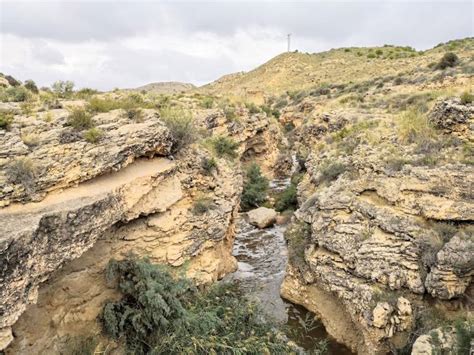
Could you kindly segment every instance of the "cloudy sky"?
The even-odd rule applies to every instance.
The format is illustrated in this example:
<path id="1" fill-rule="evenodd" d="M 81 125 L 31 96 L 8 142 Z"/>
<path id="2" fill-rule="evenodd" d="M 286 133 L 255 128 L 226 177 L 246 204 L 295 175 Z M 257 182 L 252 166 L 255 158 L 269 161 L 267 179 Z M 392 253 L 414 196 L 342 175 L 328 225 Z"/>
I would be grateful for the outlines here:
<path id="1" fill-rule="evenodd" d="M 212 81 L 225 74 L 251 69 L 286 50 L 286 33 L 292 33 L 292 49 L 308 52 L 315 52 L 343 46 L 367 46 L 389 44 L 409 45 L 419 49 L 425 49 L 452 39 L 474 36 L 473 2 L 469 1 L 364 1 L 241 1 L 202 2 L 198 1 L 97 1 L 93 0 L 75 1 L 0 1 L 0 72 L 11 74 L 22 80 L 32 78 L 41 86 L 48 85 L 57 80 L 73 80 L 77 87 L 91 87 L 105 90 L 117 87 L 134 87 L 157 81 L 185 81 L 199 85 Z"/>

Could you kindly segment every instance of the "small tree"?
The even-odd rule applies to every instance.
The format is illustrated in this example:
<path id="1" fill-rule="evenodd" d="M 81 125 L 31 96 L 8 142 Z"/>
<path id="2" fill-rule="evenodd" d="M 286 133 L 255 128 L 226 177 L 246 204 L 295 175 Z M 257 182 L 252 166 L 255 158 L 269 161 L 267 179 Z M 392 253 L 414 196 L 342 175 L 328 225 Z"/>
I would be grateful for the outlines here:
<path id="1" fill-rule="evenodd" d="M 38 94 L 39 91 L 34 81 L 32 80 L 26 80 L 24 84 L 24 87 L 30 91 L 36 94 Z"/>
<path id="2" fill-rule="evenodd" d="M 57 81 L 52 84 L 52 89 L 55 94 L 62 98 L 66 98 L 71 96 L 73 92 L 74 84 L 72 81 Z"/>
<path id="3" fill-rule="evenodd" d="M 435 67 L 435 69 L 438 69 L 443 70 L 449 67 L 454 67 L 459 64 L 459 59 L 457 55 L 456 54 L 452 52 L 447 52 L 441 59 Z"/>
<path id="4" fill-rule="evenodd" d="M 245 211 L 255 207 L 259 207 L 262 203 L 266 201 L 267 197 L 267 191 L 269 187 L 269 183 L 267 179 L 262 175 L 260 168 L 257 164 L 253 163 L 248 169 L 246 173 L 246 180 L 243 189 L 241 200 L 241 209 Z"/>

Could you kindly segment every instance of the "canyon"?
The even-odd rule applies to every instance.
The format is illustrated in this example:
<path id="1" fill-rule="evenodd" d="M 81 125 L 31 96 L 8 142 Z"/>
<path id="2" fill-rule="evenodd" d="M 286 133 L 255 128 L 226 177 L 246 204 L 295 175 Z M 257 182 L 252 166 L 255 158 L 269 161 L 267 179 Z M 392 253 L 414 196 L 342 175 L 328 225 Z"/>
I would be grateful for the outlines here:
<path id="1" fill-rule="evenodd" d="M 201 88 L 187 87 L 185 91 L 164 93 L 119 91 L 93 94 L 88 97 L 57 97 L 46 91 L 22 103 L 5 99 L 0 105 L 6 128 L 0 130 L 0 281 L 0 348 L 7 354 L 62 353 L 73 337 L 93 334 L 105 342 L 98 319 L 105 301 L 121 297 L 116 289 L 108 287 L 104 275 L 109 260 L 136 255 L 185 275 L 201 288 L 227 279 L 270 281 L 257 296 L 266 306 L 275 303 L 280 312 L 286 309 L 282 299 L 304 307 L 323 324 L 333 353 L 385 354 L 390 353 L 435 354 L 439 349 L 453 352 L 459 342 L 458 329 L 472 329 L 472 308 L 474 264 L 474 104 L 472 98 L 474 40 L 464 39 L 420 53 L 394 47 L 382 47 L 380 56 L 372 60 L 369 49 L 339 49 L 317 54 L 285 53 L 249 73 L 228 76 Z M 241 197 L 247 181 L 246 170 L 251 164 L 257 164 L 272 185 L 258 211 L 242 212 Z M 429 63 L 440 60 L 455 42 L 460 64 L 438 71 Z M 169 117 L 191 114 L 193 139 L 184 145 L 184 136 Z M 94 126 L 75 127 L 71 118 L 74 112 L 89 113 Z M 0 82 L 5 92 L 21 88 L 2 76 Z M 285 193 L 294 197 L 295 206 L 278 207 Z M 106 349 L 120 354 L 121 344 L 113 341 Z"/>

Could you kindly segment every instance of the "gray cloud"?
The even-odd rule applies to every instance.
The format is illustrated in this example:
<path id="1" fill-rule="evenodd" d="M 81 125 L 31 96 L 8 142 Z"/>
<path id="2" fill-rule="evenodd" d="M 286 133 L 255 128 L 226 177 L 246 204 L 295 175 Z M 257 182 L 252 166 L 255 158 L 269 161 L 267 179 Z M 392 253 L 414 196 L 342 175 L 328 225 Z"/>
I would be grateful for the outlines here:
<path id="1" fill-rule="evenodd" d="M 24 79 L 27 74 L 47 85 L 46 73 L 55 78 L 73 79 L 79 86 L 95 86 L 105 90 L 117 86 L 133 86 L 152 81 L 173 80 L 190 81 L 200 84 L 213 80 L 225 73 L 250 69 L 284 50 L 286 33 L 292 32 L 295 49 L 312 52 L 343 46 L 402 44 L 424 49 L 449 40 L 473 35 L 473 5 L 471 1 L 377 2 L 281 2 L 271 1 L 249 2 L 137 2 L 89 1 L 21 2 L 0 2 L 1 44 L 0 69 Z"/>

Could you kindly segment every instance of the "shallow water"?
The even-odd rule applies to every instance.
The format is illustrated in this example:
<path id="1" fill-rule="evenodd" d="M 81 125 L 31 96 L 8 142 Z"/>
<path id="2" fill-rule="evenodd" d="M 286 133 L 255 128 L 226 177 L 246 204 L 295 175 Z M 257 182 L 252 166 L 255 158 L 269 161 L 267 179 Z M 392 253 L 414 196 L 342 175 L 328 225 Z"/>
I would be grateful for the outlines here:
<path id="1" fill-rule="evenodd" d="M 280 296 L 280 286 L 284 277 L 287 260 L 287 247 L 283 236 L 286 226 L 280 225 L 261 230 L 251 225 L 247 221 L 245 214 L 241 214 L 237 224 L 236 236 L 233 249 L 233 254 L 238 261 L 238 270 L 230 275 L 227 279 L 238 283 L 250 296 L 260 302 L 267 316 L 284 325 L 289 338 L 302 348 L 309 351 L 316 349 L 318 342 L 322 340 L 327 340 L 328 354 L 339 355 L 353 354 L 348 348 L 330 338 L 321 322 L 314 318 L 314 314 L 302 307 L 283 300 Z"/>
<path id="2" fill-rule="evenodd" d="M 319 342 L 327 341 L 327 354 L 336 355 L 348 355 L 353 353 L 346 347 L 330 338 L 323 325 L 311 312 L 300 306 L 287 302 L 280 297 L 280 287 L 284 277 L 288 256 L 287 247 L 284 236 L 287 225 L 277 225 L 261 230 L 249 224 L 245 213 L 241 213 L 237 222 L 236 235 L 233 248 L 233 254 L 238 262 L 238 270 L 226 278 L 230 281 L 237 282 L 248 294 L 252 298 L 260 302 L 267 316 L 284 325 L 288 337 L 301 347 L 309 352 L 316 350 Z M 275 192 L 283 191 L 290 183 L 290 177 L 270 181 L 270 189 Z M 296 166 L 296 160 L 293 156 L 294 166 Z"/>

